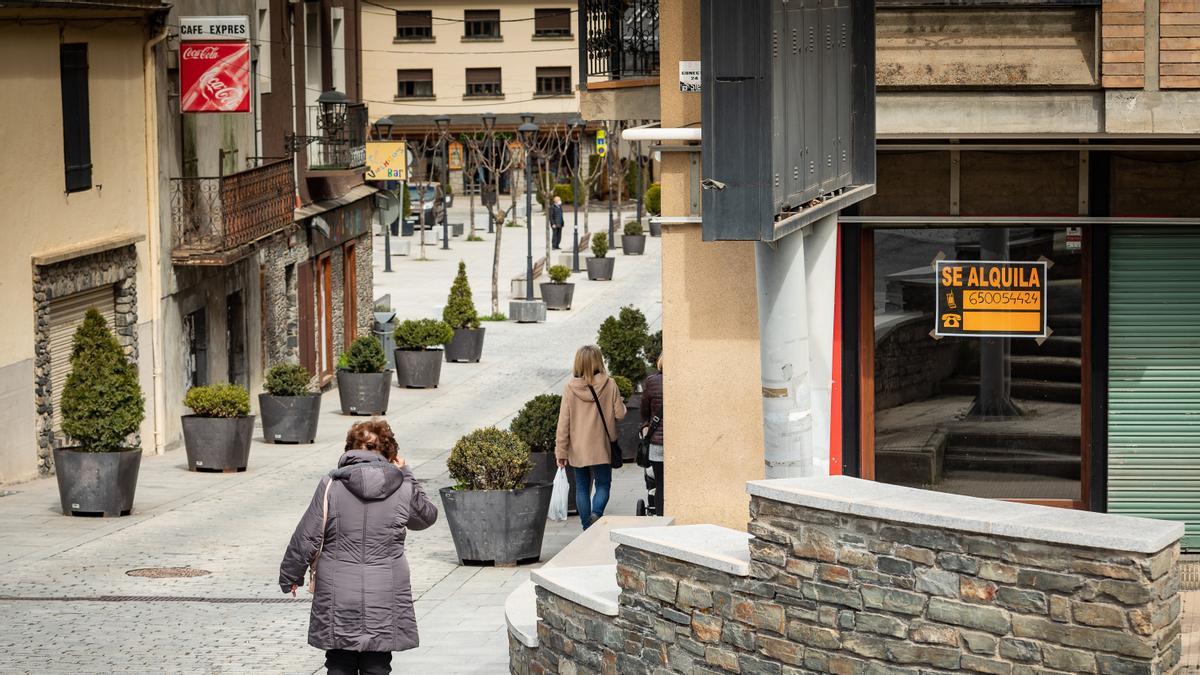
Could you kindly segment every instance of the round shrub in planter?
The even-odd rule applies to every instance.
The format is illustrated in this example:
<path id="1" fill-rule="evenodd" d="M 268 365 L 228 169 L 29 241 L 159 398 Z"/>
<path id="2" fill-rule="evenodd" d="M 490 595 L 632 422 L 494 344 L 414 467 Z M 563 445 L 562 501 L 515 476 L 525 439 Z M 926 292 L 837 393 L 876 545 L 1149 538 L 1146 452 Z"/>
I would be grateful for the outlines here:
<path id="1" fill-rule="evenodd" d="M 635 220 L 627 222 L 624 227 L 624 233 L 622 237 L 622 250 L 625 255 L 643 255 L 645 250 L 646 238 L 641 223 Z"/>
<path id="2" fill-rule="evenodd" d="M 269 443 L 312 443 L 316 436 L 321 400 L 320 395 L 314 391 L 312 374 L 300 364 L 277 364 L 268 371 L 265 386 L 265 393 L 259 394 L 264 440 Z"/>
<path id="3" fill-rule="evenodd" d="M 566 283 L 572 271 L 564 265 L 553 265 L 548 271 L 551 282 L 539 284 L 542 298 L 548 310 L 570 310 L 573 297 L 575 283 Z"/>
<path id="4" fill-rule="evenodd" d="M 395 333 L 396 350 L 395 355 L 397 380 L 400 387 L 411 388 L 435 388 L 439 385 L 442 359 L 442 346 L 453 340 L 454 332 L 447 323 L 434 319 L 406 320 L 398 326 Z"/>
<path id="5" fill-rule="evenodd" d="M 255 416 L 250 415 L 249 394 L 244 388 L 232 383 L 193 387 L 188 392 L 183 403 L 194 412 L 182 417 L 183 432 L 189 471 L 244 471 L 247 467 Z"/>
<path id="6" fill-rule="evenodd" d="M 531 467 L 525 479 L 528 484 L 552 482 L 557 472 L 557 465 L 555 453 L 558 420 L 562 397 L 556 394 L 544 394 L 535 397 L 527 402 L 515 417 L 509 429 L 530 447 Z M 568 465 L 567 470 L 570 488 L 568 507 L 568 514 L 576 514 L 573 472 Z"/>
<path id="7" fill-rule="evenodd" d="M 453 338 L 446 344 L 445 351 L 446 362 L 480 362 L 486 328 L 481 327 L 466 272 L 465 263 L 460 261 L 457 275 L 453 283 L 443 314 L 443 321 L 453 329 Z"/>
<path id="8" fill-rule="evenodd" d="M 603 232 L 598 232 L 593 235 L 591 243 L 592 257 L 586 259 L 587 271 L 589 280 L 612 280 L 615 259 L 607 257 L 608 249 L 608 241 L 607 234 Z"/>
<path id="9" fill-rule="evenodd" d="M 386 370 L 387 359 L 379 340 L 370 334 L 356 338 L 348 350 L 339 356 L 337 378 L 339 396 L 343 415 L 378 415 L 387 413 L 390 393 L 391 372 Z"/>
<path id="10" fill-rule="evenodd" d="M 132 511 L 142 451 L 133 441 L 144 416 L 144 398 L 139 385 L 136 365 L 127 358 L 100 313 L 90 308 L 74 336 L 70 372 L 63 390 L 61 404 L 63 434 L 75 445 L 53 449 L 53 453 L 63 515 L 87 515 L 124 516 Z"/>
<path id="11" fill-rule="evenodd" d="M 460 562 L 493 562 L 499 565 L 509 565 L 527 561 L 536 561 L 540 556 L 552 484 L 526 484 L 525 477 L 529 469 L 529 446 L 512 432 L 491 428 L 472 431 L 457 442 L 449 457 L 448 469 L 457 486 L 440 490 L 443 507 Z"/>
<path id="12" fill-rule="evenodd" d="M 618 442 L 621 446 L 623 457 L 630 458 L 635 457 L 638 443 L 638 431 L 641 426 L 640 404 L 641 398 L 638 388 L 648 373 L 645 352 L 647 345 L 651 342 L 645 317 L 641 311 L 631 306 L 621 307 L 617 316 L 610 316 L 602 324 L 597 336 L 597 345 L 601 350 L 610 373 L 619 386 L 623 386 L 622 395 L 627 405 L 627 415 L 617 423 L 618 431 Z"/>

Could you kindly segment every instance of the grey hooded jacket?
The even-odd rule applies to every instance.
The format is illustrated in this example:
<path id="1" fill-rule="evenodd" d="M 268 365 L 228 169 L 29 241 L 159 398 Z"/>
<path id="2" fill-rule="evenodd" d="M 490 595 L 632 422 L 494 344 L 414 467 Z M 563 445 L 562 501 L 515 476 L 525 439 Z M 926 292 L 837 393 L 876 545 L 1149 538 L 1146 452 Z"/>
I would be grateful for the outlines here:
<path id="1" fill-rule="evenodd" d="M 320 481 L 311 503 L 294 532 L 281 564 L 279 582 L 284 593 L 290 592 L 292 585 L 305 587 L 305 573 L 321 541 L 321 526 L 325 484 L 330 481 L 328 518 L 324 533 L 324 546 L 317 565 L 317 576 L 309 629 L 309 645 L 324 650 L 338 649 L 354 651 L 401 651 L 419 646 L 405 546 L 406 531 L 429 528 L 437 519 L 438 512 L 408 468 L 398 469 L 377 453 L 355 449 L 342 455 L 335 470 Z"/>

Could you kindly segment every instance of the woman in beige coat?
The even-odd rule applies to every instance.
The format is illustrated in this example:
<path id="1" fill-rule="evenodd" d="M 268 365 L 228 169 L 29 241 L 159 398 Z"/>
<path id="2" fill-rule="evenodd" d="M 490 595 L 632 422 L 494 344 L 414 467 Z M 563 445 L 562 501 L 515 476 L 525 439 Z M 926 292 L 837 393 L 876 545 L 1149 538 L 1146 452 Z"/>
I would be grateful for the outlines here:
<path id="1" fill-rule="evenodd" d="M 602 516 L 608 501 L 611 481 L 610 439 L 617 439 L 616 422 L 626 415 L 626 407 L 615 382 L 606 374 L 600 349 L 592 344 L 579 349 L 574 359 L 573 376 L 563 392 L 557 428 L 556 455 L 558 467 L 572 466 L 574 473 L 577 508 L 584 530 Z"/>

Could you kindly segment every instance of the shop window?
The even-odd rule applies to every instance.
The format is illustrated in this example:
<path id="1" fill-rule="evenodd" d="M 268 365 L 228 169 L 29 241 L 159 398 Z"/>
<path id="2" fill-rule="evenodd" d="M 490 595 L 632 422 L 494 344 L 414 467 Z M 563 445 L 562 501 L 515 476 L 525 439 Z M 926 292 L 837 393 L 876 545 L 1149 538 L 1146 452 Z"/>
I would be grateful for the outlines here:
<path id="1" fill-rule="evenodd" d="M 397 91 L 396 98 L 400 99 L 407 98 L 434 98 L 432 69 L 403 69 L 397 71 Z"/>
<path id="2" fill-rule="evenodd" d="M 535 9 L 534 37 L 571 37 L 571 10 L 567 8 L 555 8 L 553 9 Z"/>
<path id="3" fill-rule="evenodd" d="M 183 331 L 188 347 L 186 368 L 187 380 L 185 388 L 189 389 L 194 386 L 203 386 L 208 384 L 208 353 L 207 317 L 204 307 L 185 315 L 183 322 Z"/>
<path id="4" fill-rule="evenodd" d="M 572 94 L 571 81 L 571 67 L 537 67 L 536 72 L 536 95 L 543 96 L 564 96 Z"/>
<path id="5" fill-rule="evenodd" d="M 433 40 L 432 27 L 432 12 L 428 10 L 405 10 L 396 12 L 396 34 L 395 39 L 399 41 L 428 41 Z"/>
<path id="6" fill-rule="evenodd" d="M 500 23 L 500 10 L 466 10 L 464 14 L 464 39 L 492 40 L 501 38 Z"/>
<path id="7" fill-rule="evenodd" d="M 497 97 L 503 95 L 501 83 L 501 68 L 467 68 L 466 73 L 466 97 Z"/>

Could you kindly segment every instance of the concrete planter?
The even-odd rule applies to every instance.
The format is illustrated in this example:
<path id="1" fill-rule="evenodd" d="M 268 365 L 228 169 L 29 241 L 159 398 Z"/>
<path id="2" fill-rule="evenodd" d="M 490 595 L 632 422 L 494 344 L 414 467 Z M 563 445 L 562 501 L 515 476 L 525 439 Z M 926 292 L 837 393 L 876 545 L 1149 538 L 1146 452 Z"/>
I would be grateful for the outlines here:
<path id="1" fill-rule="evenodd" d="M 625 255 L 643 255 L 646 243 L 646 235 L 622 235 L 622 250 Z"/>
<path id="2" fill-rule="evenodd" d="M 572 302 L 575 283 L 542 283 L 540 286 L 541 295 L 548 310 L 570 310 Z"/>
<path id="3" fill-rule="evenodd" d="M 444 510 L 460 563 L 493 562 L 498 565 L 510 565 L 537 561 L 540 557 L 552 487 L 551 483 L 537 485 L 530 485 L 522 489 L 477 491 L 442 488 L 440 494 Z"/>
<path id="4" fill-rule="evenodd" d="M 218 471 L 225 472 L 244 471 L 247 467 L 255 417 L 251 415 L 234 418 L 215 418 L 186 415 L 181 417 L 188 467 L 191 471 Z"/>
<path id="5" fill-rule="evenodd" d="M 630 396 L 626 402 L 627 410 L 625 417 L 617 422 L 618 442 L 621 448 L 623 459 L 627 462 L 635 461 L 639 442 L 639 433 L 643 422 L 640 410 L 640 405 L 643 393 L 637 392 Z"/>
<path id="6" fill-rule="evenodd" d="M 615 258 L 610 257 L 598 258 L 589 256 L 586 260 L 587 272 L 589 280 L 612 280 L 615 263 Z"/>
<path id="7" fill-rule="evenodd" d="M 451 223 L 450 226 L 451 236 L 458 237 L 464 235 L 464 223 Z"/>
<path id="8" fill-rule="evenodd" d="M 415 231 L 415 221 L 403 219 L 401 226 L 401 236 L 406 237 L 413 236 Z"/>
<path id="9" fill-rule="evenodd" d="M 649 233 L 651 237 L 661 237 L 662 229 L 661 224 L 655 220 L 651 219 L 649 223 Z"/>
<path id="10" fill-rule="evenodd" d="M 107 517 L 129 516 L 133 504 L 142 453 L 141 449 L 92 453 L 69 448 L 62 448 L 53 450 L 55 469 L 63 515 L 91 515 L 100 514 Z"/>
<path id="11" fill-rule="evenodd" d="M 350 415 L 375 415 L 387 413 L 391 385 L 391 371 L 379 373 L 353 373 L 345 371 L 337 371 L 337 382 L 340 401 L 343 414 Z"/>
<path id="12" fill-rule="evenodd" d="M 259 395 L 259 406 L 262 422 L 264 440 L 269 443 L 296 443 L 305 444 L 314 442 L 317 430 L 321 398 L 318 394 L 303 396 L 275 396 L 264 393 Z"/>
<path id="13" fill-rule="evenodd" d="M 452 341 L 445 346 L 445 361 L 450 362 L 467 362 L 478 363 L 481 359 L 486 327 L 476 329 L 455 329 Z"/>
<path id="14" fill-rule="evenodd" d="M 395 359 L 397 366 L 396 373 L 398 385 L 402 388 L 435 388 L 439 385 L 443 350 L 395 350 Z"/>

